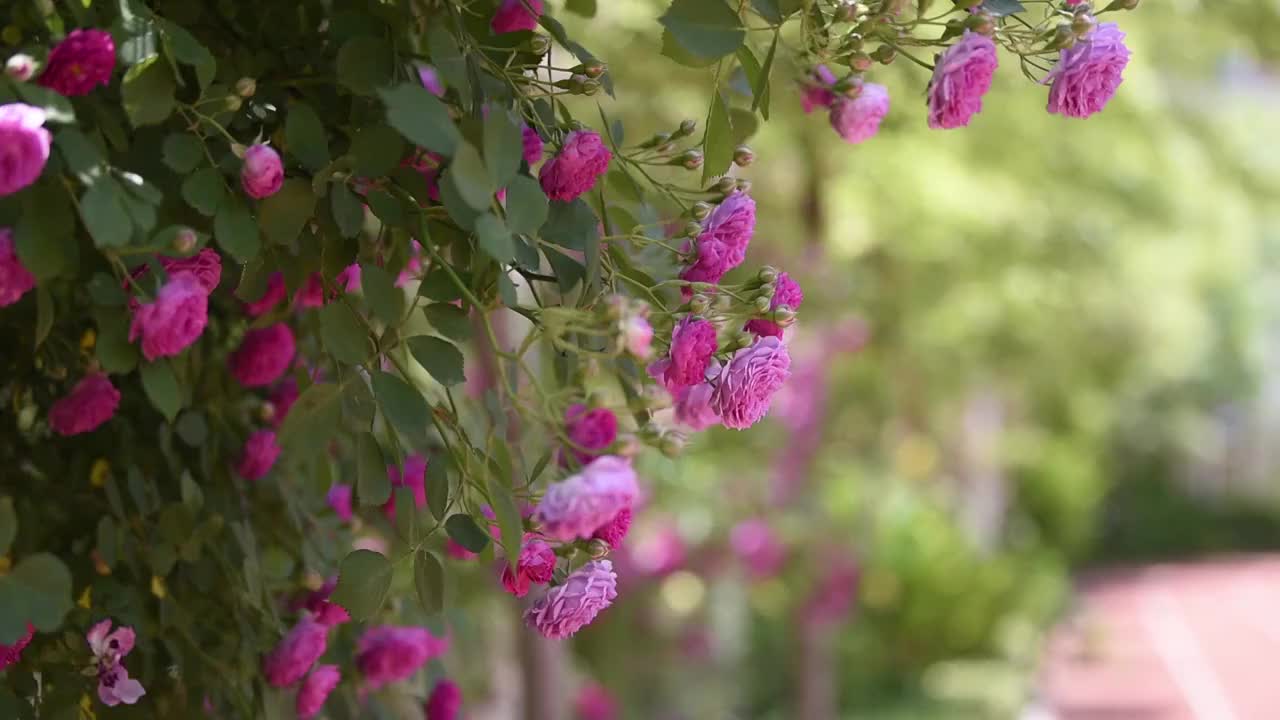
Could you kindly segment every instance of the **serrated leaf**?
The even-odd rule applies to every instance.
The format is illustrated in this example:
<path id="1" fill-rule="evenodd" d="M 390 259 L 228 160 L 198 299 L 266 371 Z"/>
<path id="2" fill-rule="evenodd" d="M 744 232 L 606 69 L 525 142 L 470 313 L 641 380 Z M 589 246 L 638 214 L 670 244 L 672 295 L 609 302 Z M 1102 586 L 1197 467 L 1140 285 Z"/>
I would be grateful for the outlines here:
<path id="1" fill-rule="evenodd" d="M 339 423 L 341 407 L 341 386 L 329 383 L 315 383 L 303 391 L 292 407 L 280 429 L 279 442 L 285 452 L 294 457 L 314 457 L 323 452 Z"/>
<path id="2" fill-rule="evenodd" d="M 170 133 L 163 142 L 162 153 L 165 164 L 177 173 L 186 174 L 192 172 L 203 157 L 202 145 L 199 139 L 188 133 Z"/>
<path id="3" fill-rule="evenodd" d="M 507 184 L 506 207 L 507 223 L 513 233 L 528 235 L 534 235 L 547 219 L 549 211 L 549 200 L 536 180 L 519 174 Z"/>
<path id="4" fill-rule="evenodd" d="M 140 372 L 142 383 L 145 393 L 152 404 L 168 420 L 172 422 L 182 406 L 182 400 L 181 391 L 175 374 L 169 362 L 165 360 L 160 360 L 143 365 Z"/>
<path id="5" fill-rule="evenodd" d="M 269 242 L 279 245 L 287 245 L 293 242 L 314 213 L 316 198 L 308 182 L 297 178 L 286 179 L 278 192 L 260 201 L 258 223 Z"/>
<path id="6" fill-rule="evenodd" d="M 353 365 L 363 363 L 372 352 L 368 331 L 352 309 L 344 301 L 335 301 L 327 304 L 320 310 L 320 335 L 324 348 L 339 362 Z"/>
<path id="7" fill-rule="evenodd" d="M 331 597 L 332 601 L 347 610 L 354 620 L 363 621 L 373 617 L 383 605 L 392 581 L 393 567 L 386 557 L 376 552 L 361 549 L 351 552 L 340 563 L 338 580 Z"/>
<path id="8" fill-rule="evenodd" d="M 114 180 L 107 179 L 95 183 L 87 189 L 81 198 L 79 207 L 81 218 L 98 247 L 120 247 L 128 244 L 132 236 L 133 228 L 130 217 L 124 207 L 121 188 Z"/>
<path id="9" fill-rule="evenodd" d="M 374 316 L 380 319 L 389 327 L 398 326 L 403 311 L 404 295 L 400 289 L 395 287 L 393 278 L 382 267 L 372 264 L 362 264 L 361 269 L 361 286 L 367 302 Z"/>
<path id="10" fill-rule="evenodd" d="M 28 621 L 42 632 L 52 632 L 59 628 L 65 615 L 72 607 L 72 576 L 64 563 L 52 554 L 38 553 L 23 558 L 9 574 L 0 577 L 0 644 L 12 645 L 26 633 Z"/>
<path id="11" fill-rule="evenodd" d="M 342 236 L 346 238 L 354 238 L 359 234 L 363 226 L 364 218 L 364 211 L 361 203 L 355 195 L 345 184 L 335 183 L 330 190 L 330 198 L 332 214 Z"/>
<path id="12" fill-rule="evenodd" d="M 214 234 L 219 246 L 241 262 L 247 262 L 257 256 L 261 246 L 259 226 L 242 200 L 236 195 L 226 197 L 218 209 L 214 219 Z"/>
<path id="13" fill-rule="evenodd" d="M 394 74 L 394 59 L 392 53 L 392 44 L 382 38 L 370 36 L 357 36 L 345 42 L 339 51 L 336 62 L 337 78 L 340 84 L 359 94 L 370 95 L 378 88 L 391 82 Z"/>
<path id="14" fill-rule="evenodd" d="M 225 189 L 221 174 L 214 168 L 204 168 L 188 176 L 183 182 L 181 188 L 182 197 L 190 206 L 205 216 L 215 216 L 224 199 Z"/>
<path id="15" fill-rule="evenodd" d="M 137 347 L 128 341 L 129 320 L 126 316 L 116 313 L 111 313 L 99 318 L 95 348 L 95 355 L 105 371 L 109 373 L 126 373 L 132 371 L 139 361 L 139 353 Z"/>
<path id="16" fill-rule="evenodd" d="M 415 586 L 419 601 L 425 613 L 432 615 L 442 612 L 444 608 L 444 590 L 445 576 L 442 564 L 438 558 L 428 550 L 421 549 L 415 554 L 414 567 Z"/>
<path id="17" fill-rule="evenodd" d="M 376 439 L 370 432 L 360 433 L 357 439 L 356 457 L 357 463 L 357 498 L 361 506 L 377 506 L 386 503 L 391 494 L 391 487 L 386 464 L 381 448 Z"/>
<path id="18" fill-rule="evenodd" d="M 738 15 L 720 0 L 673 0 L 671 5 L 659 21 L 682 48 L 693 56 L 705 59 L 716 59 L 734 52 L 745 40 L 745 32 Z"/>
<path id="19" fill-rule="evenodd" d="M 483 211 L 490 207 L 496 189 L 490 179 L 489 173 L 479 153 L 473 146 L 465 142 L 458 145 L 455 156 L 446 173 L 451 178 L 464 202 L 474 210 Z"/>
<path id="20" fill-rule="evenodd" d="M 154 55 L 146 60 L 133 66 L 126 72 L 121 87 L 124 109 L 134 127 L 161 123 L 169 117 L 173 110 L 175 103 L 174 95 L 176 86 L 168 64 L 160 61 L 159 55 Z"/>
<path id="21" fill-rule="evenodd" d="M 447 85 L 456 89 L 459 98 L 469 105 L 472 93 L 466 58 L 454 37 L 443 23 L 433 23 L 427 31 L 427 48 L 434 64 Z"/>
<path id="22" fill-rule="evenodd" d="M 78 266 L 79 246 L 74 237 L 76 213 L 63 189 L 52 183 L 39 183 L 21 193 L 21 212 L 14 233 L 15 249 L 24 267 L 40 281 L 55 277 Z"/>
<path id="23" fill-rule="evenodd" d="M 717 90 L 712 97 L 707 126 L 703 140 L 704 161 L 702 183 L 707 184 L 711 179 L 724 173 L 732 162 L 735 145 L 733 137 L 733 131 L 728 108 L 721 93 Z"/>
<path id="24" fill-rule="evenodd" d="M 463 514 L 454 514 L 447 518 L 445 525 L 446 531 L 450 538 L 469 551 L 475 553 L 481 553 L 490 542 L 489 535 L 481 529 L 470 516 Z"/>
<path id="25" fill-rule="evenodd" d="M 480 215 L 475 222 L 475 231 L 477 236 L 479 248 L 486 254 L 503 265 L 508 264 L 514 259 L 515 251 L 514 240 L 510 231 L 502 220 L 491 213 L 486 212 Z"/>
<path id="26" fill-rule="evenodd" d="M 404 380 L 394 375 L 381 371 L 371 371 L 371 377 L 373 392 L 386 418 L 395 429 L 405 436 L 415 437 L 423 434 L 430 421 L 429 409 L 422 395 Z"/>
<path id="27" fill-rule="evenodd" d="M 407 339 L 406 343 L 416 361 L 438 382 L 447 386 L 465 383 L 464 359 L 460 351 L 452 344 L 442 339 L 430 336 L 415 336 Z"/>
<path id="28" fill-rule="evenodd" d="M 402 136 L 415 145 L 440 153 L 448 157 L 453 155 L 461 137 L 446 108 L 442 102 L 421 86 L 405 83 L 389 89 L 380 90 L 379 95 L 387 107 L 387 120 Z"/>
<path id="29" fill-rule="evenodd" d="M 316 111 L 309 105 L 303 102 L 295 102 L 290 104 L 285 127 L 287 149 L 291 154 L 299 159 L 305 167 L 314 172 L 324 167 L 330 160 L 328 148 L 327 133 Z"/>
<path id="30" fill-rule="evenodd" d="M 489 172 L 489 178 L 493 187 L 498 188 L 505 187 L 516 176 L 523 158 L 523 138 L 521 129 L 506 109 L 490 104 L 488 113 L 484 120 L 483 135 L 483 151 L 484 163 Z"/>
<path id="31" fill-rule="evenodd" d="M 398 166 L 404 153 L 404 141 L 396 130 L 386 125 L 378 124 L 363 128 L 353 137 L 349 153 L 354 157 L 354 170 L 359 175 L 372 178 L 384 176 Z"/>
<path id="32" fill-rule="evenodd" d="M 425 489 L 428 507 L 432 515 L 438 522 L 443 520 L 448 506 L 450 487 L 449 471 L 450 467 L 450 460 L 448 455 L 441 455 L 436 457 L 428 464 L 425 475 Z"/>
<path id="33" fill-rule="evenodd" d="M 424 307 L 423 312 L 430 325 L 440 334 L 456 342 L 464 342 L 470 339 L 472 335 L 472 327 L 467 312 L 449 303 L 434 303 Z"/>

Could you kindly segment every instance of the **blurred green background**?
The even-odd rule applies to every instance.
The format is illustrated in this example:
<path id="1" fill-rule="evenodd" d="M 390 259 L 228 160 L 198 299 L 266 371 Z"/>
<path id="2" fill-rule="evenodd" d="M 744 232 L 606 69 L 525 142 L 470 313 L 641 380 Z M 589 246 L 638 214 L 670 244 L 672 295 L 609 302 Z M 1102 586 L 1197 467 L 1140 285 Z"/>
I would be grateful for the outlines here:
<path id="1" fill-rule="evenodd" d="M 574 641 L 569 683 L 602 683 L 629 718 L 1013 718 L 1029 698 L 1045 634 L 1070 603 L 1072 575 L 1089 568 L 1234 550 L 1280 549 L 1277 436 L 1280 431 L 1280 304 L 1276 303 L 1280 226 L 1280 2 L 1254 0 L 1162 0 L 1103 17 L 1121 24 L 1134 55 L 1119 93 L 1104 113 L 1084 122 L 1046 114 L 1046 89 L 1026 80 L 1008 55 L 981 114 L 963 131 L 932 131 L 925 126 L 926 71 L 905 61 L 874 70 L 870 79 L 889 85 L 894 105 L 878 137 L 859 147 L 844 145 L 820 115 L 802 115 L 794 82 L 805 70 L 781 61 L 774 75 L 772 119 L 748 140 L 759 158 L 746 172 L 761 208 L 747 268 L 770 262 L 799 278 L 807 296 L 792 341 L 795 377 L 769 420 L 746 434 L 719 429 L 697 436 L 679 462 L 651 461 L 644 470 L 658 500 L 644 509 L 621 557 L 622 592 L 618 604 Z M 602 105 L 626 122 L 632 140 L 704 114 L 711 77 L 657 57 L 657 1 L 611 0 L 573 29 L 608 63 L 622 94 Z M 768 527 L 784 554 L 775 569 L 732 531 L 749 519 Z"/>

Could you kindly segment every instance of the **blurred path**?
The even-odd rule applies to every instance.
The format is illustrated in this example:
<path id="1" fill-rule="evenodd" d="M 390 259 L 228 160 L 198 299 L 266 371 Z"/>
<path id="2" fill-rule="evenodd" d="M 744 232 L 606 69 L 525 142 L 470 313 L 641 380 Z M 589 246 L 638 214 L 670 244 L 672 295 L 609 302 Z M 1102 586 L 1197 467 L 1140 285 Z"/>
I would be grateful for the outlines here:
<path id="1" fill-rule="evenodd" d="M 1076 613 L 1053 632 L 1042 669 L 1040 691 L 1047 716 L 1055 720 L 1280 720 L 1280 674 L 1275 670 L 1280 652 L 1280 556 L 1252 556 L 1111 572 L 1086 579 L 1079 586 Z"/>

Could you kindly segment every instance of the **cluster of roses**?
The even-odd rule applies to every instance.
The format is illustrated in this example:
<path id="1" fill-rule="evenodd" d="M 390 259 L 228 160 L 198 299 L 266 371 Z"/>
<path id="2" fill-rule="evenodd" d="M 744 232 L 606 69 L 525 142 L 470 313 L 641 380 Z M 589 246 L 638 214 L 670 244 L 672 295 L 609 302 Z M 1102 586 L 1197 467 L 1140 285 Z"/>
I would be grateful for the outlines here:
<path id="1" fill-rule="evenodd" d="M 1059 60 L 1042 81 L 1049 86 L 1047 112 L 1081 120 L 1101 111 L 1116 93 L 1131 54 L 1124 42 L 1126 36 L 1115 23 L 1098 23 L 1085 0 L 1065 0 L 1063 14 L 1069 17 L 1052 35 L 1048 49 L 1059 51 Z M 1000 32 L 978 3 L 969 8 L 973 18 L 985 21 L 968 24 L 978 29 L 965 29 L 959 39 L 936 58 L 927 94 L 928 126 L 937 130 L 965 127 L 980 110 L 998 66 L 997 45 L 992 36 Z M 829 109 L 830 124 L 843 139 L 856 145 L 875 136 L 891 105 L 887 87 L 861 79 L 872 63 L 868 56 L 854 56 L 854 73 L 839 80 L 826 64 L 816 66 L 803 86 L 802 107 L 807 114 L 819 108 Z"/>

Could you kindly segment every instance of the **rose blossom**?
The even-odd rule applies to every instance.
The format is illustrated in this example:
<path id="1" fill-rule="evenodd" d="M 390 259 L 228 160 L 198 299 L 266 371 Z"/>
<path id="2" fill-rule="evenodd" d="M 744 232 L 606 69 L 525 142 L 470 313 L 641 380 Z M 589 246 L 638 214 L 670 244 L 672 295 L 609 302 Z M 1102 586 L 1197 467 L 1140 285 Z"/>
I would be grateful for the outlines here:
<path id="1" fill-rule="evenodd" d="M 325 295 L 322 277 L 320 273 L 311 273 L 301 287 L 296 290 L 293 301 L 295 307 L 299 309 L 306 309 L 322 307 L 325 303 Z"/>
<path id="2" fill-rule="evenodd" d="M 625 507 L 618 511 L 612 520 L 598 528 L 593 534 L 592 538 L 602 540 L 613 550 L 618 549 L 629 530 L 633 519 L 633 512 L 631 507 Z"/>
<path id="3" fill-rule="evenodd" d="M 457 684 L 445 678 L 438 681 L 434 687 L 424 707 L 426 720 L 456 720 L 462 703 L 461 691 Z"/>
<path id="4" fill-rule="evenodd" d="M 885 86 L 868 82 L 862 84 L 859 93 L 853 98 L 841 96 L 832 103 L 829 117 L 831 125 L 843 139 L 852 144 L 857 144 L 869 139 L 878 132 L 881 122 L 888 112 L 890 105 L 889 93 Z"/>
<path id="5" fill-rule="evenodd" d="M 567 408 L 565 415 L 565 431 L 572 443 L 567 452 L 581 464 L 587 464 L 615 442 L 617 435 L 617 418 L 613 412 L 607 408 L 597 408 L 588 410 L 586 406 L 581 404 L 573 404 Z M 566 464 L 567 458 L 562 455 L 562 464 Z"/>
<path id="6" fill-rule="evenodd" d="M 12 231 L 8 228 L 0 228 L 0 307 L 11 305 L 17 302 L 21 296 L 33 288 L 36 282 L 35 278 L 23 265 L 15 250 Z"/>
<path id="7" fill-rule="evenodd" d="M 503 0 L 491 20 L 491 29 L 494 34 L 503 34 L 516 31 L 527 30 L 536 30 L 538 26 L 538 18 L 544 11 L 542 0 Z"/>
<path id="8" fill-rule="evenodd" d="M 32 184 L 40 175 L 49 157 L 52 139 L 51 133 L 43 127 L 47 115 L 43 109 L 20 103 L 0 104 L 0 197 L 10 195 Z"/>
<path id="9" fill-rule="evenodd" d="M 291 377 L 286 377 L 274 389 L 268 399 L 272 406 L 272 411 L 269 422 L 278 429 L 282 426 L 290 411 L 299 396 L 299 391 L 296 381 Z"/>
<path id="10" fill-rule="evenodd" d="M 785 551 L 767 522 L 762 519 L 756 518 L 745 520 L 734 526 L 730 533 L 730 545 L 735 555 L 745 564 L 749 574 L 753 577 L 759 579 L 770 577 L 778 573 L 785 559 Z"/>
<path id="11" fill-rule="evenodd" d="M 282 448 L 278 445 L 275 432 L 270 430 L 259 430 L 250 435 L 243 448 L 241 458 L 236 467 L 237 472 L 244 478 L 251 481 L 260 479 L 268 473 L 278 458 Z"/>
<path id="12" fill-rule="evenodd" d="M 548 488 L 537 508 L 535 517 L 542 526 L 544 534 L 553 539 L 565 542 L 589 538 L 599 528 L 609 522 L 625 507 L 630 507 L 638 492 L 635 473 L 627 459 L 616 456 L 603 456 L 594 460 L 578 473 Z"/>
<path id="13" fill-rule="evenodd" d="M 634 314 L 623 321 L 623 335 L 624 343 L 628 353 L 640 360 L 647 360 L 652 353 L 651 344 L 654 332 L 652 326 L 642 314 Z"/>
<path id="14" fill-rule="evenodd" d="M 341 679 L 340 669 L 335 665 L 319 665 L 305 679 L 299 691 L 296 699 L 295 708 L 299 720 L 308 720 L 319 713 L 332 690 L 337 686 Z"/>
<path id="15" fill-rule="evenodd" d="M 567 577 L 563 584 L 551 588 L 524 613 L 525 622 L 545 637 L 552 639 L 563 639 L 571 636 L 594 620 L 598 613 L 608 607 L 617 596 L 616 587 L 617 577 L 609 560 L 594 560 L 587 563 Z"/>
<path id="16" fill-rule="evenodd" d="M 328 626 L 307 615 L 302 618 L 279 642 L 274 649 L 263 658 L 262 669 L 266 682 L 275 687 L 287 687 L 302 679 L 327 649 Z"/>
<path id="17" fill-rule="evenodd" d="M 1114 95 L 1122 80 L 1122 75 L 1129 61 L 1131 53 L 1124 43 L 1125 35 L 1115 23 L 1102 23 L 1086 36 L 1079 38 L 1073 46 L 1061 51 L 1059 62 L 1050 72 L 1045 81 L 1051 83 L 1047 112 L 1075 118 L 1086 118 L 1102 110 Z"/>
<path id="18" fill-rule="evenodd" d="M 432 658 L 442 655 L 447 651 L 449 643 L 447 639 L 434 637 L 426 628 L 409 627 L 379 626 L 366 631 L 358 640 L 355 663 L 367 682 L 369 691 L 376 690 L 388 684 L 408 679 Z"/>
<path id="19" fill-rule="evenodd" d="M 339 483 L 331 487 L 326 496 L 326 500 L 331 509 L 333 509 L 340 519 L 349 523 L 353 517 L 353 508 L 352 501 L 353 489 L 351 485 Z"/>
<path id="20" fill-rule="evenodd" d="M 599 177 L 607 171 L 612 155 L 597 133 L 587 130 L 575 130 L 566 135 L 561 151 L 542 166 L 539 177 L 542 188 L 552 200 L 571 201 L 592 189 Z"/>
<path id="21" fill-rule="evenodd" d="M 259 143 L 251 146 L 245 151 L 244 160 L 241 172 L 241 184 L 246 194 L 256 199 L 262 199 L 273 195 L 281 189 L 284 179 L 284 172 L 280 156 L 275 150 L 267 145 Z"/>
<path id="22" fill-rule="evenodd" d="M 786 306 L 794 310 L 800 306 L 804 299 L 803 293 L 799 285 L 785 272 L 780 272 L 776 284 L 776 288 L 770 306 L 770 312 L 775 311 L 781 306 Z M 768 336 L 781 337 L 783 333 L 783 328 L 771 320 L 758 317 L 747 322 L 745 329 L 760 336 Z"/>
<path id="23" fill-rule="evenodd" d="M 759 421 L 768 411 L 772 397 L 789 375 L 790 357 L 784 344 L 776 337 L 760 337 L 749 347 L 738 350 L 720 374 L 714 392 L 712 403 L 725 426 L 734 429 L 745 429 Z"/>
<path id="24" fill-rule="evenodd" d="M 130 678 L 122 660 L 131 652 L 135 643 L 135 633 L 131 627 L 122 626 L 111 632 L 112 620 L 106 619 L 94 625 L 85 636 L 94 658 L 97 673 L 99 698 L 107 707 L 122 704 L 132 705 L 145 694 L 145 690 L 137 680 Z"/>
<path id="25" fill-rule="evenodd" d="M 542 139 L 535 129 L 526 124 L 522 128 L 522 144 L 523 148 L 522 152 L 523 158 L 527 164 L 531 167 L 541 160 L 544 146 Z"/>
<path id="26" fill-rule="evenodd" d="M 268 277 L 267 285 L 260 298 L 244 305 L 246 314 L 255 318 L 265 314 L 274 309 L 280 302 L 284 300 L 287 294 L 284 281 L 283 274 L 279 272 L 274 272 Z"/>
<path id="27" fill-rule="evenodd" d="M 669 389 L 697 384 L 705 382 L 707 370 L 718 347 L 716 328 L 711 322 L 705 319 L 687 315 L 673 328 L 669 361 L 662 375 L 664 381 Z"/>
<path id="28" fill-rule="evenodd" d="M 151 362 L 158 358 L 176 356 L 198 339 L 205 329 L 208 319 L 208 294 L 198 277 L 192 273 L 182 272 L 170 276 L 168 282 L 161 288 L 152 302 L 139 305 L 134 314 L 128 338 L 131 343 L 141 337 L 142 354 Z"/>
<path id="29" fill-rule="evenodd" d="M 37 80 L 39 84 L 49 88 L 64 96 L 76 96 L 88 94 L 97 86 L 108 84 L 115 66 L 115 45 L 109 32 L 96 29 L 77 29 L 72 31 L 50 51 L 45 68 Z"/>
<path id="30" fill-rule="evenodd" d="M 95 430 L 115 414 L 121 396 L 105 374 L 99 372 L 86 375 L 68 395 L 55 402 L 51 407 L 48 414 L 49 425 L 54 432 L 63 436 L 75 435 Z"/>
<path id="31" fill-rule="evenodd" d="M 420 65 L 418 68 L 418 74 L 421 85 L 435 96 L 439 97 L 443 97 L 445 93 L 445 89 L 440 79 L 437 69 L 431 65 Z"/>
<path id="32" fill-rule="evenodd" d="M 23 651 L 33 639 L 35 631 L 34 626 L 28 621 L 26 633 L 21 637 L 12 645 L 6 645 L 0 644 L 0 673 L 8 667 L 19 662 Z"/>
<path id="33" fill-rule="evenodd" d="M 679 275 L 681 279 L 691 282 L 718 282 L 723 275 L 743 262 L 747 247 L 751 240 L 755 225 L 755 202 L 747 193 L 735 192 L 727 197 L 708 217 L 695 243 L 696 261 Z M 693 292 L 687 287 L 682 291 L 687 297 Z"/>
<path id="34" fill-rule="evenodd" d="M 29 81 L 34 75 L 36 68 L 36 62 L 34 58 L 27 54 L 19 53 L 10 57 L 5 64 L 5 74 L 15 81 L 20 83 Z"/>
<path id="35" fill-rule="evenodd" d="M 531 534 L 526 534 L 514 572 L 509 563 L 504 565 L 501 580 L 506 591 L 518 597 L 524 597 L 527 593 L 531 583 L 543 584 L 551 581 L 556 565 L 556 555 L 550 545 Z"/>
<path id="36" fill-rule="evenodd" d="M 231 373 L 245 387 L 261 387 L 273 383 L 287 370 L 296 352 L 296 343 L 290 327 L 282 322 L 267 327 L 248 331 L 245 335 L 240 345 L 227 359 Z"/>
<path id="37" fill-rule="evenodd" d="M 981 111 L 983 97 L 989 89 L 998 61 L 995 44 L 990 38 L 982 34 L 966 31 L 959 41 L 945 51 L 937 60 L 928 91 L 928 126 L 937 129 L 950 129 L 967 126 L 972 116 Z"/>
<path id="38" fill-rule="evenodd" d="M 818 65 L 814 70 L 813 75 L 803 87 L 801 101 L 803 111 L 807 114 L 818 108 L 830 108 L 836 97 L 832 88 L 838 80 L 826 65 Z"/>
<path id="39" fill-rule="evenodd" d="M 597 683 L 592 683 L 581 688 L 574 703 L 575 712 L 578 720 L 614 720 L 618 717 L 617 704 L 607 689 Z"/>
<path id="40" fill-rule="evenodd" d="M 411 453 L 405 458 L 403 473 L 397 465 L 387 465 L 387 472 L 392 488 L 392 492 L 383 507 L 388 519 L 394 521 L 396 505 L 394 488 L 407 487 L 412 491 L 415 507 L 419 509 L 425 508 L 427 503 L 425 485 L 425 474 L 428 463 L 427 459 L 417 453 Z"/>
<path id="41" fill-rule="evenodd" d="M 700 431 L 720 423 L 721 419 L 716 408 L 712 403 L 715 387 L 708 382 L 679 389 L 673 394 L 675 419 L 677 423 L 694 431 Z"/>

